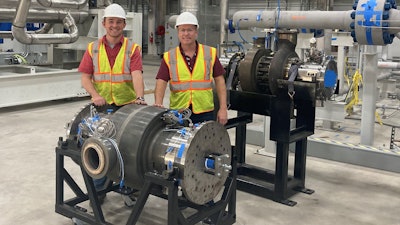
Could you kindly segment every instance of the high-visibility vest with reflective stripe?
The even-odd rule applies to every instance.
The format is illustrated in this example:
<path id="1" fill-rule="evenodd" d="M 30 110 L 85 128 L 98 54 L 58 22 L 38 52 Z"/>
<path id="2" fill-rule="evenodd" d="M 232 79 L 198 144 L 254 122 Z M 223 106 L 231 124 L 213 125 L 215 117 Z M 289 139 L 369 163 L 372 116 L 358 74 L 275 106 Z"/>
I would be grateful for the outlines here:
<path id="1" fill-rule="evenodd" d="M 169 69 L 170 75 L 170 83 L 169 83 L 171 92 L 170 97 L 170 109 L 180 109 L 187 108 L 191 103 L 193 113 L 197 114 L 214 110 L 213 94 L 212 87 L 214 62 L 216 58 L 216 49 L 205 45 L 199 44 L 195 63 L 192 72 L 189 69 L 186 63 L 184 56 L 182 55 L 179 47 L 172 49 L 165 54 L 164 55 L 164 59 Z"/>
<path id="2" fill-rule="evenodd" d="M 102 40 L 99 40 L 89 43 L 88 48 L 89 53 L 92 58 L 94 70 L 93 79 L 94 86 L 97 92 L 105 99 L 108 104 L 124 105 L 134 101 L 136 98 L 136 94 L 133 87 L 132 78 L 130 71 L 130 59 L 138 45 L 130 41 L 125 37 L 123 43 L 114 63 L 113 68 L 111 68 L 104 44 Z"/>

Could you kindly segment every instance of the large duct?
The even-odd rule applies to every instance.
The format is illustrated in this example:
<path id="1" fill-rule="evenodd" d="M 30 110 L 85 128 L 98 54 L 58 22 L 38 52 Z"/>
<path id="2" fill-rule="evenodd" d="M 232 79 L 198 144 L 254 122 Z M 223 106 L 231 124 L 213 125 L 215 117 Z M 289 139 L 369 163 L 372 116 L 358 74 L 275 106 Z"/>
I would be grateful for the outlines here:
<path id="1" fill-rule="evenodd" d="M 76 140 L 82 145 L 81 150 L 82 166 L 91 177 L 96 178 L 106 176 L 115 182 L 119 182 L 129 187 L 139 190 L 143 188 L 145 172 L 157 173 L 166 178 L 172 178 L 176 179 L 187 199 L 197 204 L 204 204 L 214 199 L 223 187 L 231 168 L 231 146 L 229 136 L 225 128 L 217 122 L 213 121 L 197 124 L 192 127 L 171 127 L 174 115 L 165 109 L 149 106 L 131 104 L 118 109 L 114 114 L 106 114 L 102 112 L 95 112 L 93 106 L 88 105 L 76 116 L 69 126 L 69 139 Z"/>

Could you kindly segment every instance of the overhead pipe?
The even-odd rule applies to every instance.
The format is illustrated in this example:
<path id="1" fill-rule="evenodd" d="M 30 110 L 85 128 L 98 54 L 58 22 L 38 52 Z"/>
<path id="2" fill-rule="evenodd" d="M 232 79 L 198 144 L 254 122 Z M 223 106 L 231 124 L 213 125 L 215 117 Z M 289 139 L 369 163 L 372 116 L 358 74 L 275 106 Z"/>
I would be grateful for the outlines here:
<path id="1" fill-rule="evenodd" d="M 46 23 L 39 29 L 34 31 L 33 33 L 38 34 L 43 34 L 47 33 L 53 28 L 54 24 Z"/>
<path id="2" fill-rule="evenodd" d="M 400 12 L 397 8 L 395 1 L 387 2 L 383 0 L 376 1 L 359 0 L 354 10 L 344 11 L 282 11 L 278 10 L 274 11 L 255 11 L 248 10 L 236 12 L 230 24 L 230 29 L 271 28 L 283 29 L 281 28 L 296 29 L 310 28 L 317 29 L 338 29 L 351 32 L 352 37 L 360 44 L 365 45 L 384 45 L 391 44 L 395 36 L 399 37 L 400 27 Z"/>
<path id="3" fill-rule="evenodd" d="M 381 74 L 377 76 L 377 81 L 385 80 L 391 77 L 392 75 L 392 73 L 384 73 L 386 74 Z"/>
<path id="4" fill-rule="evenodd" d="M 9 31 L 0 31 L 0 38 L 13 38 L 13 36 L 11 32 Z"/>
<path id="5" fill-rule="evenodd" d="M 68 28 L 69 34 L 34 34 L 27 32 L 25 28 L 26 24 L 27 14 L 28 14 L 31 1 L 29 0 L 21 0 L 18 5 L 16 15 L 12 25 L 12 33 L 15 38 L 20 42 L 24 44 L 65 44 L 75 42 L 79 36 L 77 27 L 73 18 L 68 12 L 67 16 L 63 19 L 64 27 Z"/>
<path id="6" fill-rule="evenodd" d="M 52 28 L 54 24 L 45 23 L 40 29 L 33 31 L 29 31 L 28 33 L 40 34 L 44 34 L 49 32 Z M 0 31 L 0 38 L 13 38 L 13 36 L 12 31 Z"/>
<path id="7" fill-rule="evenodd" d="M 87 7 L 88 0 L 81 0 L 77 2 L 75 2 L 68 0 L 36 0 L 38 3 L 44 7 L 61 8 L 68 8 L 80 9 L 85 7 L 86 5 Z"/>
<path id="8" fill-rule="evenodd" d="M 39 8 L 34 8 L 30 7 L 29 10 L 26 21 L 32 23 L 61 23 L 67 14 L 70 13 L 74 20 L 77 24 L 81 24 L 85 22 L 89 15 L 89 11 L 79 11 L 69 10 L 71 11 L 49 9 Z M 10 8 L 0 8 L 0 22 L 9 22 L 14 20 L 16 13 L 15 5 Z"/>
<path id="9" fill-rule="evenodd" d="M 400 63 L 398 62 L 394 62 L 382 61 L 378 61 L 378 68 L 385 69 L 399 69 L 400 67 Z"/>
<path id="10" fill-rule="evenodd" d="M 1 0 L 1 7 L 6 8 L 16 8 L 14 7 L 18 4 L 19 0 Z M 40 5 L 37 0 L 35 0 L 31 2 L 31 8 L 38 8 L 38 7 L 42 8 L 43 6 Z"/>
<path id="11" fill-rule="evenodd" d="M 352 21 L 351 16 L 352 10 L 346 11 L 275 11 L 256 11 L 246 10 L 234 13 L 232 22 L 236 29 L 249 29 L 254 27 L 259 28 L 272 28 L 276 27 L 283 28 L 295 28 L 299 29 L 304 28 L 327 29 L 334 29 L 349 30 Z M 279 18 L 277 17 L 279 12 Z"/>

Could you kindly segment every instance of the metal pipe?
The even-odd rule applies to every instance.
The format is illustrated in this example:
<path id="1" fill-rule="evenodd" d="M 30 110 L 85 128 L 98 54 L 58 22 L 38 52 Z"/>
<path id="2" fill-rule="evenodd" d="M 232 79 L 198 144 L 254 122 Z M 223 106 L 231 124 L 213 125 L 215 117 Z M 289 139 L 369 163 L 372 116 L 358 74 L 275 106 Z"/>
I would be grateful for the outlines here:
<path id="1" fill-rule="evenodd" d="M 47 44 L 66 43 L 70 43 L 75 42 L 78 38 L 78 30 L 76 26 L 75 22 L 71 15 L 68 13 L 66 17 L 65 17 L 63 21 L 64 25 L 68 30 L 70 34 L 32 34 L 25 31 L 25 27 L 27 16 L 29 9 L 31 1 L 29 0 L 21 0 L 18 5 L 16 14 L 12 24 L 12 33 L 15 38 L 20 42 L 24 44 Z"/>
<path id="2" fill-rule="evenodd" d="M 392 73 L 384 73 L 386 74 L 381 74 L 378 76 L 377 77 L 377 81 L 385 80 L 392 76 Z"/>
<path id="3" fill-rule="evenodd" d="M 63 10 L 43 9 L 37 9 L 39 8 L 34 9 L 30 6 L 28 15 L 26 17 L 26 22 L 35 23 L 61 23 L 67 14 L 68 13 L 74 18 L 75 23 L 81 24 L 85 22 L 89 15 L 88 11 L 77 11 L 71 10 L 68 12 Z M 15 5 L 12 9 L 0 8 L 0 22 L 8 22 L 12 21 L 15 17 L 16 13 Z"/>
<path id="4" fill-rule="evenodd" d="M 260 28 L 272 28 L 276 27 L 283 28 L 295 28 L 299 29 L 304 28 L 327 29 L 333 29 L 350 30 L 350 25 L 352 21 L 351 16 L 352 10 L 346 11 L 280 11 L 278 16 L 278 11 L 253 11 L 248 10 L 244 11 L 239 11 L 233 14 L 233 23 L 236 29 L 247 29 L 255 27 Z"/>
<path id="5" fill-rule="evenodd" d="M 86 6 L 87 6 L 88 0 L 79 0 L 79 2 L 76 2 L 68 0 L 63 1 L 61 0 L 37 0 L 38 3 L 44 7 L 65 8 L 63 9 L 68 8 L 80 9 Z"/>
<path id="6" fill-rule="evenodd" d="M 2 8 L 6 8 L 10 9 L 11 8 L 16 8 L 14 7 L 18 4 L 19 0 L 2 0 L 1 2 L 1 6 Z M 29 7 L 33 8 L 36 8 L 41 7 L 38 2 L 34 0 L 35 1 L 31 2 L 31 6 Z"/>
<path id="7" fill-rule="evenodd" d="M 46 23 L 40 29 L 33 31 L 29 31 L 28 33 L 40 34 L 44 34 L 49 32 L 52 28 L 54 24 L 50 24 Z M 0 31 L 0 37 L 3 38 L 13 38 L 12 31 Z"/>
<path id="8" fill-rule="evenodd" d="M 382 61 L 378 61 L 378 68 L 385 69 L 399 69 L 400 67 L 400 63 L 398 62 L 394 62 Z"/>
<path id="9" fill-rule="evenodd" d="M 355 21 L 350 17 L 353 10 L 345 11 L 279 11 L 279 15 L 277 11 L 256 11 L 246 10 L 234 13 L 232 21 L 236 29 L 247 29 L 255 27 L 260 28 L 272 28 L 276 27 L 283 28 L 295 28 L 299 29 L 303 28 L 326 29 L 339 29 L 347 31 L 350 31 L 350 24 Z M 392 34 L 396 34 L 400 32 L 400 11 L 396 9 L 389 9 L 388 31 Z"/>
<path id="10" fill-rule="evenodd" d="M 190 0 L 181 0 L 180 2 L 181 12 L 189 12 L 193 13 L 198 19 L 199 4 L 199 0 L 194 0 L 196 1 Z"/>
<path id="11" fill-rule="evenodd" d="M 0 38 L 13 38 L 12 33 L 11 31 L 0 31 Z"/>
<path id="12" fill-rule="evenodd" d="M 376 109 L 375 105 L 377 98 L 377 80 L 375 76 L 377 73 L 377 64 L 378 60 L 377 53 L 377 46 L 365 46 L 364 57 L 365 58 L 364 65 L 365 65 L 363 73 L 363 85 L 362 98 L 363 102 L 362 107 L 361 135 L 360 139 L 360 143 L 364 145 L 368 145 L 372 146 L 374 141 L 374 136 L 375 114 Z"/>
<path id="13" fill-rule="evenodd" d="M 220 29 L 220 44 L 226 43 L 225 42 L 226 39 L 227 41 L 227 32 L 226 32 L 228 25 L 227 17 L 228 15 L 228 0 L 221 0 L 220 3 L 221 10 Z"/>
<path id="14" fill-rule="evenodd" d="M 174 15 L 168 18 L 168 25 L 172 28 L 176 27 L 175 26 L 178 15 Z"/>
<path id="15" fill-rule="evenodd" d="M 46 23 L 41 28 L 35 31 L 34 32 L 34 33 L 39 34 L 43 34 L 47 33 L 53 28 L 54 24 Z"/>

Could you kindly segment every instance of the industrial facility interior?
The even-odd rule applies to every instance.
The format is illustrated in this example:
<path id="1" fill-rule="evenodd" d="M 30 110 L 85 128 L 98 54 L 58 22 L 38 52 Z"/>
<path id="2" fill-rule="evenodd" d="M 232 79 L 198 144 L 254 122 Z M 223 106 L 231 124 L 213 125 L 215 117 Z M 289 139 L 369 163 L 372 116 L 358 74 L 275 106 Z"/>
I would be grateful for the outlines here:
<path id="1" fill-rule="evenodd" d="M 268 0 L 264 1 L 210 0 L 2 0 L 0 6 L 0 148 L 0 224 L 38 224 L 129 224 L 152 225 L 202 224 L 245 225 L 311 224 L 400 225 L 400 11 L 395 0 Z M 182 123 L 187 117 L 179 112 L 154 106 L 155 79 L 164 53 L 179 44 L 175 23 L 177 15 L 189 11 L 199 19 L 198 42 L 216 48 L 219 59 L 224 67 L 228 102 L 228 123 L 223 126 L 213 120 L 193 125 Z M 81 75 L 77 69 L 88 44 L 106 34 L 101 21 L 105 7 L 112 3 L 119 3 L 127 12 L 125 36 L 139 45 L 142 50 L 146 105 L 131 104 L 114 111 L 100 111 L 93 108 L 89 95 L 81 85 Z M 109 179 L 102 190 L 95 190 L 92 180 L 103 176 Z M 163 105 L 168 106 L 170 93 L 167 89 Z M 104 202 L 99 199 L 100 194 L 106 194 Z"/>

